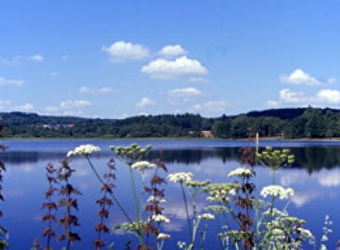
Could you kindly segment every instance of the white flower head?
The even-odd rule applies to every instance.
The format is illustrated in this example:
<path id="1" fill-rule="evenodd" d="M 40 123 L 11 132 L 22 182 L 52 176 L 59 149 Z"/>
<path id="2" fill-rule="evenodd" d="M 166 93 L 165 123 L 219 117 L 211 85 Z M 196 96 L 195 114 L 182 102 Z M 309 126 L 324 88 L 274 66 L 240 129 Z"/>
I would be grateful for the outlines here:
<path id="1" fill-rule="evenodd" d="M 157 239 L 169 239 L 172 237 L 168 234 L 162 233 L 160 233 L 157 235 Z"/>
<path id="2" fill-rule="evenodd" d="M 228 174 L 228 177 L 236 176 L 241 177 L 250 177 L 254 175 L 254 173 L 251 169 L 243 168 L 238 168 L 232 171 Z"/>
<path id="3" fill-rule="evenodd" d="M 159 223 L 163 222 L 165 223 L 169 223 L 170 221 L 170 219 L 165 216 L 161 214 L 156 214 L 158 215 L 153 215 L 149 216 L 149 221 L 153 220 L 154 221 Z"/>
<path id="4" fill-rule="evenodd" d="M 154 196 L 150 196 L 147 200 L 147 202 L 156 203 L 166 203 L 166 200 L 165 199 L 161 199 Z"/>
<path id="5" fill-rule="evenodd" d="M 266 197 L 269 195 L 271 196 L 278 197 L 281 199 L 287 199 L 295 195 L 294 189 L 290 188 L 285 189 L 284 187 L 277 185 L 270 185 L 265 187 L 261 190 L 261 196 Z"/>
<path id="6" fill-rule="evenodd" d="M 281 217 L 286 216 L 288 216 L 288 213 L 285 211 L 281 211 L 275 208 L 271 208 L 273 209 L 269 209 L 264 212 L 263 211 L 263 215 L 279 216 Z"/>
<path id="7" fill-rule="evenodd" d="M 212 214 L 210 213 L 204 213 L 200 215 L 198 215 L 199 220 L 200 219 L 203 219 L 209 221 L 207 220 L 212 220 L 216 217 Z"/>
<path id="8" fill-rule="evenodd" d="M 169 174 L 167 178 L 170 180 L 168 181 L 175 182 L 184 183 L 188 181 L 191 181 L 192 179 L 193 174 L 189 172 L 177 172 L 179 173 Z"/>
<path id="9" fill-rule="evenodd" d="M 81 145 L 77 147 L 73 150 L 72 150 L 67 153 L 67 157 L 69 157 L 73 155 L 76 155 L 85 156 L 89 155 L 94 152 L 102 150 L 100 148 L 100 147 L 95 146 L 91 144 L 87 144 L 85 145 Z"/>
<path id="10" fill-rule="evenodd" d="M 139 161 L 131 165 L 131 166 L 132 169 L 136 169 L 140 171 L 145 171 L 146 169 L 150 169 L 155 167 L 155 164 L 151 163 L 147 161 Z"/>

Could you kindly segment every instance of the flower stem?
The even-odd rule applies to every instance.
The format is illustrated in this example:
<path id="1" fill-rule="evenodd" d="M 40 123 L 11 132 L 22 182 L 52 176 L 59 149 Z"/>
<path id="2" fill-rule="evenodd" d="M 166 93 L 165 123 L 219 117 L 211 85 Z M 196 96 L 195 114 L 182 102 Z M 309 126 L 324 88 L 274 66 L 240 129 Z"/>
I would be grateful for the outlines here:
<path id="1" fill-rule="evenodd" d="M 113 194 L 114 193 L 110 192 L 109 193 L 111 197 L 114 201 L 115 203 L 124 215 L 129 222 L 131 223 L 133 222 L 132 220 L 123 207 L 118 200 Z M 88 155 L 86 155 L 86 158 L 89 163 L 90 166 L 95 175 L 102 185 L 106 184 L 105 183 L 99 174 L 96 169 L 93 165 Z"/>
<path id="2" fill-rule="evenodd" d="M 180 182 L 181 186 L 182 194 L 185 206 L 187 219 L 188 226 L 189 232 L 189 237 L 191 240 L 193 235 L 191 226 L 189 213 L 188 206 L 187 198 L 186 197 L 184 188 L 183 181 Z"/>

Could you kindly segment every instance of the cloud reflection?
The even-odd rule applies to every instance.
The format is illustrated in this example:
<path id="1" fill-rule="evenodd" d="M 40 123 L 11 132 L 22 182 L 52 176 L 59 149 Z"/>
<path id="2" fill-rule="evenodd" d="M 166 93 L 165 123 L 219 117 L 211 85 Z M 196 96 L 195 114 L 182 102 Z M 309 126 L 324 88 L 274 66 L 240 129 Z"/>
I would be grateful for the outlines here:
<path id="1" fill-rule="evenodd" d="M 335 169 L 333 170 L 323 170 L 316 174 L 315 177 L 317 180 L 317 181 L 321 186 L 330 187 L 340 186 L 340 171 L 339 169 Z"/>

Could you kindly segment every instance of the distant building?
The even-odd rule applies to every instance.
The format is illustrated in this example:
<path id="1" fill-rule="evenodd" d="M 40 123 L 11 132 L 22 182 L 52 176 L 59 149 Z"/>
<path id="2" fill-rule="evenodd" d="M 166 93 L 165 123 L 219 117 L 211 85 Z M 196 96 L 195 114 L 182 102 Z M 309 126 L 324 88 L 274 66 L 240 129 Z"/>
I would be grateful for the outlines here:
<path id="1" fill-rule="evenodd" d="M 214 138 L 214 137 L 211 131 L 201 131 L 201 136 L 205 138 Z"/>
<path id="2" fill-rule="evenodd" d="M 73 128 L 74 126 L 74 124 L 45 124 L 37 126 L 38 128 L 41 127 L 39 128 L 52 129 L 57 130 L 63 128 Z"/>

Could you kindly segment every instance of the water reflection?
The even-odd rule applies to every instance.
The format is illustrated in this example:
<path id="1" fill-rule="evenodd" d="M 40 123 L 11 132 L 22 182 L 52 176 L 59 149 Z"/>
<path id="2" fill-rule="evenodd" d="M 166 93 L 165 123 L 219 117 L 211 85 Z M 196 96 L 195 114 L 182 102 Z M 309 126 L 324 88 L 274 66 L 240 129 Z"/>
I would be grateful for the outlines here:
<path id="1" fill-rule="evenodd" d="M 8 151 L 0 154 L 5 163 L 8 170 L 5 175 L 4 182 L 4 193 L 6 200 L 2 205 L 4 214 L 1 223 L 10 229 L 12 249 L 28 249 L 35 238 L 39 236 L 44 226 L 39 220 L 44 212 L 40 210 L 47 184 L 45 177 L 44 166 L 51 161 L 58 166 L 60 160 L 64 158 L 67 151 L 80 144 L 80 142 L 66 142 L 46 143 L 38 142 L 35 148 L 35 142 L 31 142 L 29 150 L 21 145 L 12 145 Z M 336 205 L 340 198 L 340 193 L 337 189 L 340 185 L 340 162 L 339 145 L 285 145 L 277 144 L 277 148 L 290 148 L 295 157 L 296 161 L 292 167 L 279 170 L 276 179 L 278 183 L 286 187 L 293 187 L 296 192 L 291 208 L 294 215 L 305 218 L 318 235 L 325 215 L 330 214 L 333 221 L 340 221 Z M 191 143 L 166 141 L 162 143 L 158 142 L 149 156 L 150 160 L 159 157 L 159 150 L 163 149 L 162 158 L 171 173 L 182 171 L 194 172 L 194 180 L 202 181 L 209 178 L 214 182 L 228 182 L 227 173 L 240 165 L 239 161 L 241 155 L 240 148 L 248 144 L 228 144 L 220 142 L 200 142 Z M 90 169 L 82 158 L 74 158 L 71 163 L 72 167 L 77 170 L 73 180 L 76 185 L 84 194 L 79 200 L 83 242 L 78 245 L 81 250 L 92 249 L 93 227 L 97 219 L 96 214 L 98 209 L 93 201 L 100 195 L 100 186 Z M 171 223 L 166 225 L 163 229 L 175 235 L 170 249 L 176 249 L 176 240 L 183 236 L 183 230 L 186 226 L 185 211 L 181 199 L 179 186 L 169 183 L 166 187 L 166 198 L 168 202 L 165 206 L 164 214 L 171 218 Z M 124 200 L 125 207 L 132 207 L 132 202 L 128 199 L 131 188 L 127 179 L 127 167 L 119 162 L 117 172 L 116 190 L 125 190 L 117 194 L 118 198 Z M 107 161 L 113 155 L 108 149 L 109 142 L 93 142 L 104 150 L 92 156 L 92 160 L 100 172 L 104 172 Z M 259 166 L 255 168 L 257 173 L 256 184 L 259 188 L 271 183 L 271 170 L 265 167 Z M 115 211 L 108 225 L 112 226 L 125 221 L 119 212 Z M 197 207 L 200 212 L 206 204 L 204 198 L 198 201 Z M 334 237 L 329 243 L 332 248 L 337 240 L 336 236 L 339 232 L 335 230 Z M 110 240 L 121 241 L 120 235 L 110 236 Z M 143 141 L 140 145 L 154 144 L 148 141 Z M 18 235 L 25 235 L 24 239 L 18 241 Z M 123 146 L 131 143 L 123 141 Z M 115 145 L 121 145 L 117 141 Z"/>

